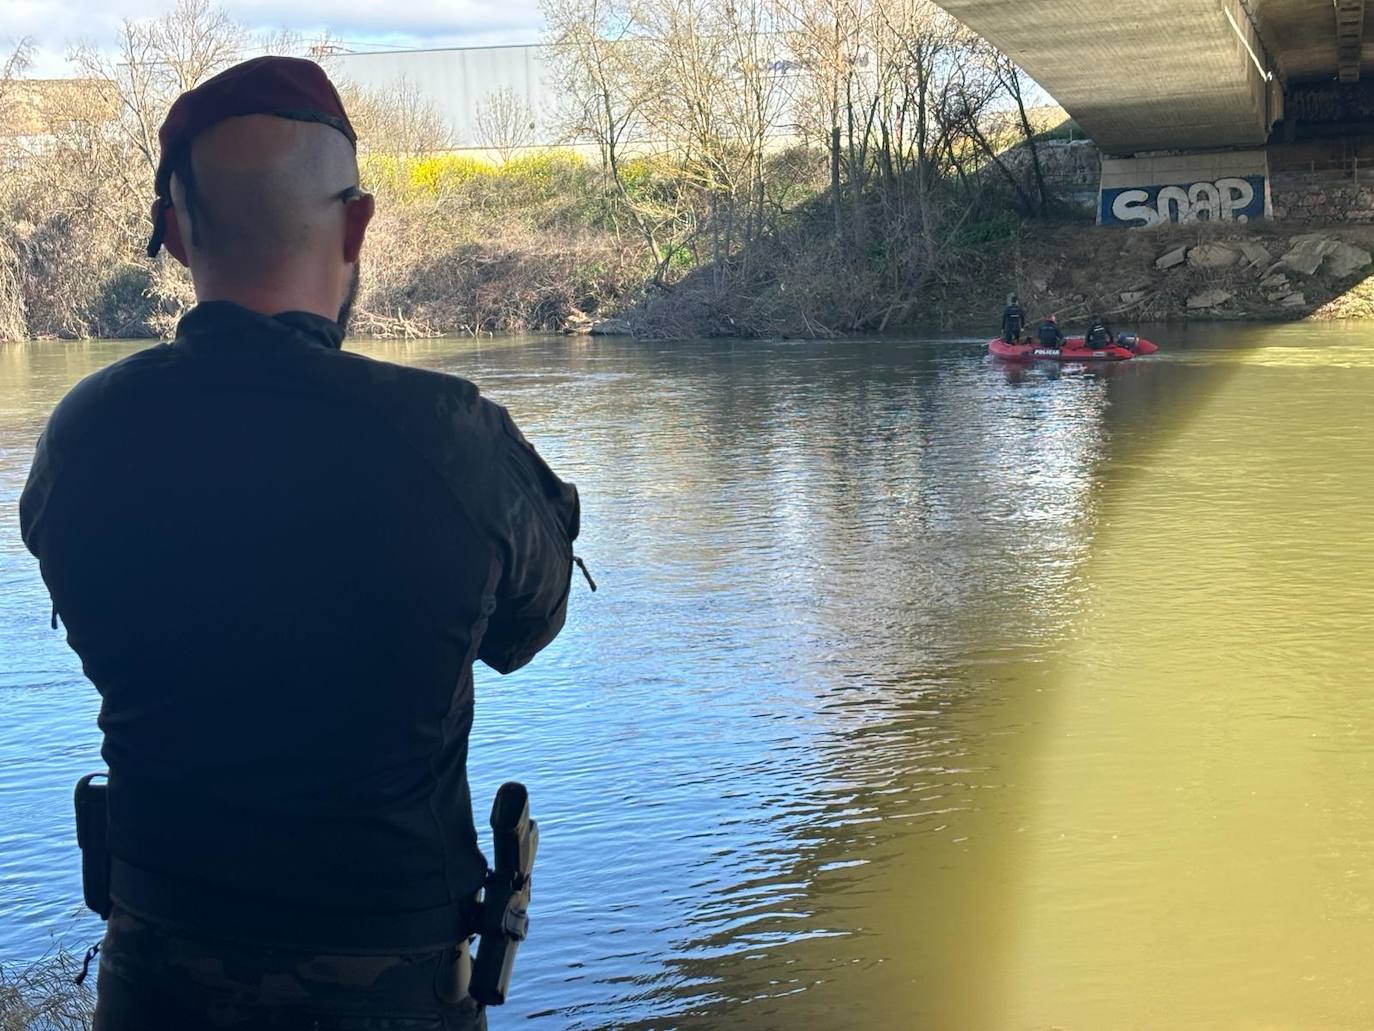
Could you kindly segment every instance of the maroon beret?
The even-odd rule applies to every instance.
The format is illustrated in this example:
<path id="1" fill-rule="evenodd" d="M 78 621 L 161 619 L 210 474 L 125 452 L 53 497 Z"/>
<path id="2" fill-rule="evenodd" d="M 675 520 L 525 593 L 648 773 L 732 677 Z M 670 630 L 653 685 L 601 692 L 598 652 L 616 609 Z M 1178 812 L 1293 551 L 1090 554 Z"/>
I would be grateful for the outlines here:
<path id="1" fill-rule="evenodd" d="M 266 55 L 235 65 L 179 96 L 170 109 L 159 131 L 160 157 L 155 176 L 155 194 L 164 205 L 169 202 L 171 173 L 197 135 L 219 122 L 232 117 L 261 114 L 321 123 L 339 130 L 356 148 L 356 136 L 338 93 L 321 66 L 309 60 Z M 162 224 L 159 218 L 147 253 L 154 257 L 161 244 Z"/>

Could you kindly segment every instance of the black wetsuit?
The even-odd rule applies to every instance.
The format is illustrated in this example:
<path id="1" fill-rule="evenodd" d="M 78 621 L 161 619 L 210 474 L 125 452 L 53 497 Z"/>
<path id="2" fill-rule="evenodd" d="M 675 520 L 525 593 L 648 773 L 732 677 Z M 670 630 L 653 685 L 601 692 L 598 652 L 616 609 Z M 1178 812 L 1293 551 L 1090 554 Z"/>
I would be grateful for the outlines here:
<path id="1" fill-rule="evenodd" d="M 224 301 L 199 305 L 181 321 L 176 341 L 134 354 L 81 381 L 56 408 L 41 439 L 21 505 L 21 526 L 84 671 L 102 695 L 103 755 L 108 765 L 113 899 L 138 926 L 309 952 L 426 955 L 452 946 L 472 930 L 471 900 L 487 869 L 475 835 L 466 771 L 476 658 L 504 673 L 522 666 L 557 635 L 564 622 L 579 519 L 578 493 L 555 476 L 502 409 L 458 377 L 376 361 L 343 350 L 337 324 L 306 312 L 265 317 Z"/>
<path id="2" fill-rule="evenodd" d="M 1114 339 L 1110 329 L 1102 320 L 1092 324 L 1085 333 L 1085 346 L 1094 349 L 1101 349 L 1111 346 Z"/>
<path id="3" fill-rule="evenodd" d="M 1022 330 L 1025 324 L 1025 310 L 1020 304 L 1012 304 L 1005 308 L 1002 320 L 1003 341 L 1008 343 L 1012 343 L 1019 339 Z"/>
<path id="4" fill-rule="evenodd" d="M 1038 326 L 1038 340 L 1041 347 L 1058 347 L 1062 345 L 1064 337 L 1056 321 L 1045 320 Z"/>

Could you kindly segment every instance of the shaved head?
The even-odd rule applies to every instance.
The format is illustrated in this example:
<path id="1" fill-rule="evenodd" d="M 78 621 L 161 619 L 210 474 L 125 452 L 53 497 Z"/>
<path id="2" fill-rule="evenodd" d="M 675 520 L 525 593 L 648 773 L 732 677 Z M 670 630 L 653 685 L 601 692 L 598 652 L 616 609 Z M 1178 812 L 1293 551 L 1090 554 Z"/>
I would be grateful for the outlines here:
<path id="1" fill-rule="evenodd" d="M 259 293 L 266 306 L 289 303 L 291 295 L 301 295 L 294 307 L 312 311 L 331 304 L 330 318 L 349 298 L 350 286 L 355 283 L 361 231 L 354 232 L 357 215 L 342 195 L 359 182 L 356 156 L 348 138 L 329 125 L 268 115 L 247 115 L 221 121 L 194 138 L 187 164 L 173 171 L 171 192 L 181 246 L 201 300 L 232 299 Z M 371 215 L 371 198 L 356 194 L 367 203 L 362 229 Z"/>

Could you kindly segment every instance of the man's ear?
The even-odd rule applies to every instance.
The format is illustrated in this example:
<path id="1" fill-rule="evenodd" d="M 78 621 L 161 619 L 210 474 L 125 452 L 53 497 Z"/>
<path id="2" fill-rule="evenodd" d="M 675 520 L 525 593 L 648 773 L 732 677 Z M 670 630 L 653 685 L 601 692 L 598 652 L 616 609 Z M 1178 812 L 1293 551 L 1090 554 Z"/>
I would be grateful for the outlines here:
<path id="1" fill-rule="evenodd" d="M 375 213 L 375 197 L 369 193 L 360 193 L 355 197 L 351 198 L 345 202 L 345 230 L 343 256 L 345 263 L 357 264 L 367 229 Z"/>
<path id="2" fill-rule="evenodd" d="M 161 219 L 164 230 L 162 240 L 163 245 L 172 256 L 182 265 L 189 268 L 189 257 L 180 230 L 176 211 L 173 205 L 158 201 L 153 204 L 150 216 L 155 225 Z"/>

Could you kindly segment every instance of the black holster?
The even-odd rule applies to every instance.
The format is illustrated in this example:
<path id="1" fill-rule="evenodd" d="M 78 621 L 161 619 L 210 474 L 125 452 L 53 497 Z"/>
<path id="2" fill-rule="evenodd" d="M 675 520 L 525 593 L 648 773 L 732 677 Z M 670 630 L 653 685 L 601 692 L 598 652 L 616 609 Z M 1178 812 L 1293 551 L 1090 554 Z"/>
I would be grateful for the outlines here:
<path id="1" fill-rule="evenodd" d="M 529 817 L 528 795 L 524 785 L 508 781 L 498 790 L 493 806 L 491 818 L 494 840 L 495 860 L 484 885 L 479 932 L 480 942 L 472 973 L 470 993 L 479 1003 L 489 1006 L 502 1005 L 506 1000 L 518 947 L 527 935 L 532 870 L 538 846 L 538 824 Z"/>
<path id="2" fill-rule="evenodd" d="M 82 856 L 82 877 L 85 905 L 104 919 L 108 919 L 112 906 L 110 892 L 110 854 L 108 846 L 108 784 L 105 773 L 84 775 L 78 782 L 74 795 L 77 837 Z"/>

